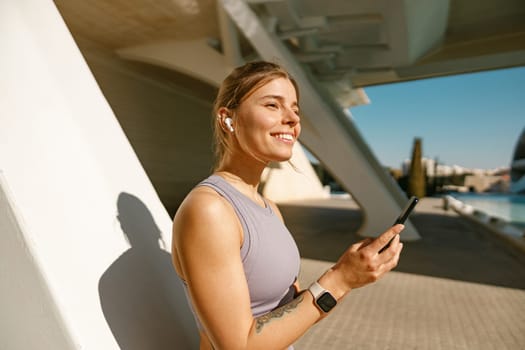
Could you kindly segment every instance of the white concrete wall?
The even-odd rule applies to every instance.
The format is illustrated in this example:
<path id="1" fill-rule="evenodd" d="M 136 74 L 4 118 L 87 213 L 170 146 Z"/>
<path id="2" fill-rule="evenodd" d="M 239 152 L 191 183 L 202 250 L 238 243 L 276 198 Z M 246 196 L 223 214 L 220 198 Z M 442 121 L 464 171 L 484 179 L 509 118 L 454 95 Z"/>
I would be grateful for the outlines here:
<path id="1" fill-rule="evenodd" d="M 212 103 L 215 96 L 215 89 L 164 68 L 151 66 L 146 64 L 126 61 L 109 52 L 93 47 L 81 41 L 80 48 L 95 78 L 161 199 L 170 214 L 174 214 L 178 206 L 189 191 L 201 180 L 210 174 L 213 162 L 211 147 L 211 117 Z"/>
<path id="2" fill-rule="evenodd" d="M 2 313 L 0 320 L 0 349 L 75 349 L 74 345 L 64 322 L 51 295 L 44 276 L 39 269 L 39 265 L 33 252 L 33 247 L 27 239 L 27 231 L 24 231 L 23 224 L 17 213 L 17 209 L 9 193 L 8 186 L 1 172 L 0 175 L 0 303 L 0 309 Z"/>
<path id="3" fill-rule="evenodd" d="M 20 255 L 24 246 L 29 247 L 25 256 L 18 256 L 23 265 L 10 265 L 9 273 L 0 274 L 0 297 L 3 303 L 21 304 L 34 297 L 35 303 L 9 312 L 23 311 L 23 315 L 7 314 L 2 307 L 2 320 L 17 329 L 17 322 L 24 322 L 25 339 L 8 331 L 11 327 L 0 327 L 0 349 L 43 348 L 26 344 L 40 344 L 42 337 L 49 337 L 49 344 L 58 344 L 54 349 L 82 348 L 87 349 L 106 349 L 191 348 L 197 345 L 196 330 L 182 293 L 182 287 L 175 278 L 168 251 L 163 247 L 170 247 L 171 221 L 51 0 L 5 0 L 0 3 L 0 126 L 0 170 L 9 189 L 10 197 L 17 208 L 16 222 L 2 227 L 0 247 L 19 239 Z M 43 335 L 38 328 L 45 319 L 53 320 L 55 331 Z M 18 221 L 23 221 L 23 231 L 16 229 Z M 30 282 L 29 275 L 40 278 L 39 282 Z"/>

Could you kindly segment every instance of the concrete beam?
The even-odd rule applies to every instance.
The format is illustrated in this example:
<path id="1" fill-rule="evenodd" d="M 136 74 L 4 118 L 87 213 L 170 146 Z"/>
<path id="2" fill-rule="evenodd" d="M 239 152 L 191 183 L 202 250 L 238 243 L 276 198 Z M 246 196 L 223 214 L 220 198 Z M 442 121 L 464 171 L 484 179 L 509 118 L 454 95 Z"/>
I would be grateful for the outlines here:
<path id="1" fill-rule="evenodd" d="M 200 40 L 178 41 L 168 41 L 125 48 L 117 50 L 117 54 L 123 58 L 147 63 L 160 66 L 180 72 L 205 82 L 213 86 L 220 85 L 225 76 L 233 69 L 230 63 L 239 61 L 239 57 L 233 52 L 233 46 L 231 49 L 231 56 L 225 56 L 214 49 L 207 43 L 206 39 L 198 39 Z"/>

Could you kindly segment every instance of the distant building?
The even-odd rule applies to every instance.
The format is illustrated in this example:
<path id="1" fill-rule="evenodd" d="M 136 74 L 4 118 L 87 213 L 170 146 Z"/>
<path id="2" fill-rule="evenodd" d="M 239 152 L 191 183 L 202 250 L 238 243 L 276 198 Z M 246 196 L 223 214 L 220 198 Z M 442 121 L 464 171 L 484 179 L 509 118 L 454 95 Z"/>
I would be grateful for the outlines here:
<path id="1" fill-rule="evenodd" d="M 465 178 L 464 186 L 476 192 L 508 192 L 508 177 L 497 175 L 474 174 L 472 175 L 467 175 Z"/>
<path id="2" fill-rule="evenodd" d="M 422 158 L 423 166 L 426 172 L 427 179 L 431 181 L 436 178 L 449 178 L 449 180 L 441 180 L 441 190 L 465 192 L 471 191 L 480 192 L 509 192 L 509 168 L 481 169 L 476 169 L 468 168 L 457 165 L 436 164 L 436 159 Z M 402 164 L 401 168 L 402 176 L 407 176 L 410 168 L 410 160 L 406 159 Z M 523 165 L 522 174 L 525 169 L 525 159 Z"/>
<path id="3" fill-rule="evenodd" d="M 459 165 L 455 165 L 437 164 L 435 159 L 426 158 L 422 158 L 423 166 L 426 171 L 426 175 L 429 177 L 440 176 L 463 175 L 492 176 L 504 175 L 508 174 L 508 168 L 503 168 L 501 167 L 493 169 L 465 168 Z M 406 159 L 401 166 L 401 170 L 403 175 L 407 175 L 409 170 L 410 164 L 410 160 Z"/>

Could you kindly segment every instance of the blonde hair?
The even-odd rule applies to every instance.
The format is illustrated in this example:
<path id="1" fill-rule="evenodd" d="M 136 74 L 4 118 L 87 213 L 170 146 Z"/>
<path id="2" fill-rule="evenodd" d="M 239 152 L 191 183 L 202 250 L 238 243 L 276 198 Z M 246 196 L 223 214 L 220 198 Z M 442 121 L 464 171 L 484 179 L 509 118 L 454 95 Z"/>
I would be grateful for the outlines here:
<path id="1" fill-rule="evenodd" d="M 278 78 L 285 78 L 291 81 L 299 99 L 299 92 L 297 84 L 287 71 L 279 65 L 271 62 L 261 61 L 256 61 L 247 63 L 233 70 L 225 79 L 220 86 L 213 108 L 213 144 L 215 159 L 214 169 L 217 169 L 226 153 L 231 147 L 229 138 L 227 133 L 222 129 L 219 115 L 219 109 L 224 107 L 233 111 L 247 98 L 257 89 L 271 81 Z"/>

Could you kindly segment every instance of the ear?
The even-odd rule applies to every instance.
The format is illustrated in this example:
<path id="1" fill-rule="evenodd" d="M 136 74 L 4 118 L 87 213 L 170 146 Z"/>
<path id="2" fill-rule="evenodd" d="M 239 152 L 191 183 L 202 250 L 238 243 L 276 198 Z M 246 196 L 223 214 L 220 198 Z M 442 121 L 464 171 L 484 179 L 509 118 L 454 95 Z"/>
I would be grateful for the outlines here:
<path id="1" fill-rule="evenodd" d="M 232 115 L 231 111 L 227 108 L 225 107 L 220 107 L 217 112 L 217 116 L 221 119 L 223 120 L 227 117 L 228 117 Z"/>
<path id="2" fill-rule="evenodd" d="M 230 111 L 226 108 L 225 107 L 221 107 L 218 111 L 218 115 L 217 116 L 220 126 L 223 130 L 224 131 L 230 133 L 234 132 L 233 123 L 233 119 L 232 119 Z"/>

